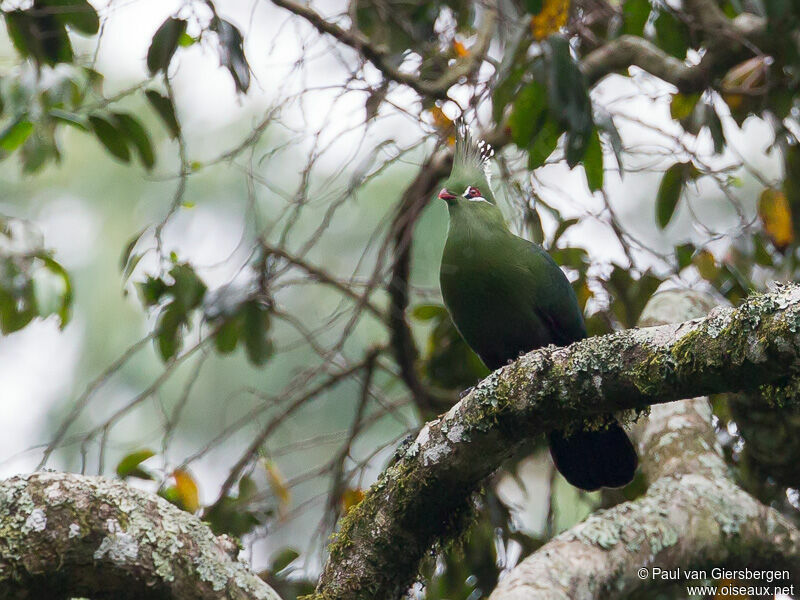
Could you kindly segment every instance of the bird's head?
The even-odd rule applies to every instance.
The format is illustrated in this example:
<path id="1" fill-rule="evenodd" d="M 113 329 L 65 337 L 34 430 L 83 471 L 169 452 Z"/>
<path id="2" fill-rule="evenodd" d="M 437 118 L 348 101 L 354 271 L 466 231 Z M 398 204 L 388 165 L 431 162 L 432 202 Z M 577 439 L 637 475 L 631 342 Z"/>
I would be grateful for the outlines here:
<path id="1" fill-rule="evenodd" d="M 459 120 L 456 125 L 456 139 L 453 164 L 450 176 L 438 194 L 438 198 L 446 201 L 452 217 L 456 214 L 492 221 L 499 219 L 503 223 L 502 214 L 496 204 L 489 182 L 488 161 L 494 155 L 491 146 L 481 141 L 474 140 L 470 130 L 463 121 Z"/>

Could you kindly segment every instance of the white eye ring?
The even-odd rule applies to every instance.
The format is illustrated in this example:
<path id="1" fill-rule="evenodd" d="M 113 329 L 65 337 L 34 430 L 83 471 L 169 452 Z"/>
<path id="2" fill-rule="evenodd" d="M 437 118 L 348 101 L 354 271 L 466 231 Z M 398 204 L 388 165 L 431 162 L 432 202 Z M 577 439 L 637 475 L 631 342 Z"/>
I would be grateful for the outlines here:
<path id="1" fill-rule="evenodd" d="M 480 191 L 472 186 L 467 186 L 467 187 L 461 196 L 470 201 L 481 201 L 489 203 L 485 198 L 480 195 L 470 197 L 471 190 L 474 190 L 480 194 Z"/>

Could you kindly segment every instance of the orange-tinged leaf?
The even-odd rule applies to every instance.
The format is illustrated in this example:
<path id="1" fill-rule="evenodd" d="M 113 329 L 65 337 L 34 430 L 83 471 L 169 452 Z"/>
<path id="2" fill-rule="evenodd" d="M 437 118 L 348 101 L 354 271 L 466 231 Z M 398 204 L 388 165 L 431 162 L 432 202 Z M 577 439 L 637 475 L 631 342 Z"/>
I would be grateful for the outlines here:
<path id="1" fill-rule="evenodd" d="M 788 200 L 782 191 L 767 187 L 761 194 L 758 205 L 758 213 L 767 234 L 775 246 L 782 251 L 794 241 L 794 235 L 791 210 Z"/>
<path id="2" fill-rule="evenodd" d="M 187 471 L 178 469 L 173 472 L 173 477 L 176 483 L 175 488 L 183 506 L 186 511 L 193 513 L 199 508 L 199 495 L 197 485 L 192 476 Z"/>
<path id="3" fill-rule="evenodd" d="M 270 487 L 279 501 L 278 509 L 281 516 L 285 515 L 291 501 L 291 493 L 286 479 L 275 462 L 267 458 L 262 458 L 260 461 L 264 467 Z"/>
<path id="4" fill-rule="evenodd" d="M 749 583 L 731 579 L 722 579 L 715 582 L 717 589 L 717 591 L 714 596 L 714 600 L 722 599 L 729 600 L 749 600 L 750 596 L 745 594 L 731 594 L 730 590 L 732 586 L 741 587 L 747 587 Z"/>
<path id="5" fill-rule="evenodd" d="M 353 507 L 363 500 L 365 493 L 359 488 L 349 488 L 344 491 L 341 498 L 342 508 L 345 514 Z"/>
<path id="6" fill-rule="evenodd" d="M 444 112 L 440 106 L 436 105 L 427 110 L 432 118 L 433 124 L 438 130 L 444 133 L 449 131 L 454 126 L 454 122 Z"/>
<path id="7" fill-rule="evenodd" d="M 452 46 L 453 44 L 453 50 L 456 56 L 462 58 L 469 56 L 470 52 L 462 42 L 458 40 L 454 40 Z"/>
<path id="8" fill-rule="evenodd" d="M 556 32 L 566 25 L 569 13 L 570 5 L 570 0 L 545 0 L 541 12 L 531 18 L 530 26 L 533 35 L 536 40 L 543 40 L 551 34 Z"/>

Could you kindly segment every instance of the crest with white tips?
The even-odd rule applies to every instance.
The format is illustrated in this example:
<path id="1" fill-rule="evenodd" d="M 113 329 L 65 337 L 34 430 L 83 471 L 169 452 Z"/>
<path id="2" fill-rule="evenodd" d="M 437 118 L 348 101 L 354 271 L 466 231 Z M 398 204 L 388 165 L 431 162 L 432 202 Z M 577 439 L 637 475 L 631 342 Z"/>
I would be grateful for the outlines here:
<path id="1" fill-rule="evenodd" d="M 471 129 L 462 119 L 457 119 L 456 124 L 456 135 L 453 172 L 467 173 L 474 170 L 482 172 L 490 184 L 490 178 L 489 160 L 495 155 L 492 146 L 483 140 L 474 140 Z"/>

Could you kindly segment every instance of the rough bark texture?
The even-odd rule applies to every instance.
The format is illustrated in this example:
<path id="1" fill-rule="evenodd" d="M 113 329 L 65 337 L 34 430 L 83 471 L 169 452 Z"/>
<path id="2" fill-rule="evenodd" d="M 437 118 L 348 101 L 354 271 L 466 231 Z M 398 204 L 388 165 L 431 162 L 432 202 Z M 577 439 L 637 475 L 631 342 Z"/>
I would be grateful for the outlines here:
<path id="1" fill-rule="evenodd" d="M 581 341 L 566 348 L 550 347 L 534 351 L 489 376 L 447 414 L 425 425 L 414 442 L 398 452 L 397 459 L 383 474 L 361 502 L 342 521 L 316 592 L 316 598 L 399 598 L 417 573 L 419 561 L 435 542 L 442 542 L 461 531 L 471 492 L 514 451 L 521 442 L 570 421 L 614 411 L 645 408 L 650 405 L 711 393 L 760 388 L 762 401 L 777 406 L 792 402 L 795 387 L 789 382 L 800 366 L 800 287 L 779 285 L 773 293 L 749 297 L 739 308 L 715 308 L 707 317 L 679 324 L 632 330 Z"/>
<path id="2" fill-rule="evenodd" d="M 86 596 L 95 599 L 111 598 L 121 600 L 138 598 L 269 600 L 280 600 L 279 596 L 244 564 L 236 559 L 240 548 L 227 536 L 217 537 L 198 519 L 156 496 L 134 489 L 119 481 L 67 473 L 41 472 L 24 477 L 14 477 L 0 483 L 0 599 L 54 599 Z"/>
<path id="3" fill-rule="evenodd" d="M 499 600 L 624 598 L 637 588 L 658 585 L 660 580 L 638 575 L 640 568 L 673 570 L 677 568 L 727 566 L 788 570 L 793 579 L 781 581 L 780 585 L 800 584 L 800 532 L 776 510 L 763 505 L 731 481 L 711 422 L 711 410 L 707 397 L 654 406 L 650 416 L 639 430 L 638 442 L 642 468 L 651 485 L 644 497 L 594 514 L 583 522 L 558 536 L 522 562 L 500 582 L 490 600 Z M 683 292 L 667 292 L 653 297 L 642 320 L 662 322 L 688 318 L 704 312 L 702 296 Z"/>

